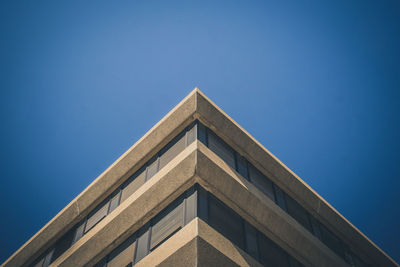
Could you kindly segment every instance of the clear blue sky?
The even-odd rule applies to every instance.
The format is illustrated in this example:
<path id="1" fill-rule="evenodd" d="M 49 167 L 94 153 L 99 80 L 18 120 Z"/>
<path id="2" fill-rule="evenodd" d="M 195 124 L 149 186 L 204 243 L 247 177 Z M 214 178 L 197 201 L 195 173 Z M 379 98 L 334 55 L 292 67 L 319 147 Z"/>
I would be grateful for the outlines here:
<path id="1" fill-rule="evenodd" d="M 0 222 L 0 263 L 7 258 L 65 206 L 92 181 L 193 89 L 196 85 L 209 97 L 393 258 L 400 262 L 399 238 L 400 196 L 400 106 L 400 1 L 347 1 L 340 1 L 113 1 L 0 1 L 0 114 L 1 118 L 0 145 L 0 208 L 3 216 Z"/>

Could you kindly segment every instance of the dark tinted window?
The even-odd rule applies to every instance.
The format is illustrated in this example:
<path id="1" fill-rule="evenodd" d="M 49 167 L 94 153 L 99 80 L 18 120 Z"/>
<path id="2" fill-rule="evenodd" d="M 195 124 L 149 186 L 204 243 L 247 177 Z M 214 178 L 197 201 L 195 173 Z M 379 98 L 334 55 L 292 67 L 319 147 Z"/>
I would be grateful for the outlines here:
<path id="1" fill-rule="evenodd" d="M 288 257 L 288 255 L 280 248 L 269 239 L 266 237 L 262 235 L 258 235 L 259 246 L 260 254 L 260 261 L 263 265 L 267 266 L 276 267 L 274 266 L 284 267 L 289 266 Z"/>
<path id="2" fill-rule="evenodd" d="M 198 124 L 198 138 L 201 142 L 207 146 L 208 145 L 207 142 L 207 131 L 206 127 L 202 124 Z"/>
<path id="3" fill-rule="evenodd" d="M 273 183 L 265 176 L 251 164 L 249 164 L 249 174 L 250 180 L 254 185 L 271 199 L 273 200 L 275 199 L 274 194 Z"/>
<path id="4" fill-rule="evenodd" d="M 77 229 L 76 227 L 75 235 L 73 241 L 73 243 L 77 242 L 83 235 L 84 231 L 84 229 L 86 221 L 84 220 L 80 225 L 78 225 Z"/>
<path id="5" fill-rule="evenodd" d="M 53 254 L 51 262 L 52 262 L 56 259 L 69 248 L 72 244 L 74 239 L 75 233 L 75 229 L 71 229 L 70 231 L 66 233 L 63 237 L 59 239 L 55 245 Z"/>
<path id="6" fill-rule="evenodd" d="M 53 249 L 48 253 L 47 253 L 44 259 L 43 266 L 44 267 L 48 267 L 50 265 L 54 249 L 53 251 Z"/>
<path id="7" fill-rule="evenodd" d="M 234 243 L 240 247 L 244 249 L 244 237 L 243 226 L 241 218 L 234 212 L 219 200 L 213 197 L 209 197 L 209 216 L 208 220 L 210 225 L 214 228 L 220 233 L 229 239 Z"/>
<path id="8" fill-rule="evenodd" d="M 213 133 L 210 132 L 208 136 L 208 147 L 216 154 L 220 157 L 229 165 L 234 168 L 235 168 L 235 164 L 234 151 L 220 138 Z"/>
<path id="9" fill-rule="evenodd" d="M 322 238 L 323 243 L 326 244 L 326 245 L 340 256 L 343 258 L 344 258 L 344 253 L 342 245 L 340 240 L 331 232 L 324 226 L 322 225 L 320 225 L 321 232 Z"/>
<path id="10" fill-rule="evenodd" d="M 206 222 L 208 222 L 208 200 L 207 191 L 200 187 L 198 191 L 198 217 L 200 218 Z"/>
<path id="11" fill-rule="evenodd" d="M 248 175 L 247 160 L 243 157 L 238 154 L 236 154 L 237 162 L 237 170 L 244 178 L 248 179 Z"/>
<path id="12" fill-rule="evenodd" d="M 305 265 L 303 265 L 295 259 L 292 257 L 289 258 L 290 266 L 291 267 L 302 267 Z"/>
<path id="13" fill-rule="evenodd" d="M 322 240 L 322 237 L 320 229 L 320 224 L 314 217 L 310 216 L 310 220 L 312 227 L 313 232 L 312 230 L 312 232 L 318 239 Z"/>
<path id="14" fill-rule="evenodd" d="M 293 199 L 287 195 L 286 196 L 286 202 L 287 212 L 304 227 L 311 232 L 312 232 L 311 223 L 310 225 L 309 215 L 307 211 Z"/>
<path id="15" fill-rule="evenodd" d="M 35 267 L 42 267 L 43 263 L 45 259 L 46 258 L 41 258 L 40 260 L 35 262 L 32 266 Z"/>
<path id="16" fill-rule="evenodd" d="M 275 194 L 276 198 L 276 202 L 279 207 L 280 207 L 285 211 L 287 211 L 287 209 L 284 195 L 286 194 L 278 187 L 274 185 Z"/>
<path id="17" fill-rule="evenodd" d="M 257 236 L 257 231 L 254 227 L 247 223 L 245 223 L 245 227 L 246 245 L 246 249 L 247 253 L 257 260 L 258 260 L 259 255 L 258 251 Z"/>

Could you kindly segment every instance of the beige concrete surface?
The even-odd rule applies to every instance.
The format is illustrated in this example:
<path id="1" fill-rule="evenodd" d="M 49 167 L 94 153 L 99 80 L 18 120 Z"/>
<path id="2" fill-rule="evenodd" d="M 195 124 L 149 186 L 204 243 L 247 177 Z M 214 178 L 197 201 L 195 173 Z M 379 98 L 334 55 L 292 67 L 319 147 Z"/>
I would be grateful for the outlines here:
<path id="1" fill-rule="evenodd" d="M 258 262 L 245 252 L 231 243 L 231 242 L 216 231 L 199 218 L 196 218 L 153 251 L 134 266 L 140 267 L 155 266 L 248 266 L 252 266 L 256 267 L 261 266 Z"/>
<path id="2" fill-rule="evenodd" d="M 56 240 L 69 230 L 76 223 L 83 218 L 97 205 L 139 168 L 184 128 L 192 122 L 196 107 L 197 91 L 193 91 L 184 99 L 159 122 L 153 127 L 126 152 L 108 168 L 49 222 L 1 265 L 4 266 L 23 266 L 28 264 L 45 251 Z"/>
<path id="3" fill-rule="evenodd" d="M 201 143 L 199 143 L 198 148 L 196 175 L 199 179 L 198 183 L 211 192 L 229 206 L 250 223 L 306 266 L 349 266 L 340 257 L 335 254 L 308 231 L 281 209 L 270 199 L 262 193 L 253 185 L 241 176 L 210 150 Z"/>
<path id="4" fill-rule="evenodd" d="M 196 159 L 196 143 L 193 143 L 182 152 L 172 161 L 134 193 L 119 206 L 108 216 L 107 216 L 55 261 L 50 266 L 74 266 L 93 265 L 105 255 L 113 249 L 141 227 L 157 214 L 170 203 L 194 184 L 194 179 Z"/>
<path id="5" fill-rule="evenodd" d="M 175 136 L 196 118 L 209 127 L 292 197 L 344 241 L 358 254 L 374 265 L 379 266 L 399 266 L 388 256 L 297 176 L 197 89 L 190 94 L 94 181 L 65 208 L 9 258 L 2 266 L 25 266 L 30 263 L 87 214 Z M 199 152 L 191 151 L 185 158 L 182 154 L 177 167 L 169 170 L 180 179 L 172 183 L 172 175 L 160 172 L 138 191 L 118 207 L 119 212 L 114 212 L 108 216 L 57 260 L 53 265 L 71 266 L 84 262 L 90 263 L 112 249 L 125 237 L 140 226 L 141 222 L 149 218 L 181 192 L 185 191 L 196 179 L 252 223 L 286 249 L 302 262 L 311 265 L 322 263 L 332 258 L 333 262 L 323 266 L 336 266 L 339 261 L 332 256 L 332 252 L 316 248 L 315 237 L 301 229 L 292 218 L 282 211 L 270 200 L 232 170 L 227 169 L 226 164 L 206 148 L 199 145 Z M 200 177 L 192 176 L 186 177 L 193 167 Z M 130 216 L 136 216 L 133 224 L 124 223 Z M 300 253 L 296 250 L 305 242 L 302 249 L 309 251 Z M 144 209 L 141 215 L 135 215 L 135 209 Z M 104 232 L 114 233 L 114 240 Z M 155 200 L 150 202 L 151 194 L 156 194 Z M 118 223 L 124 225 L 120 230 L 116 229 Z M 107 240 L 102 248 L 99 242 Z M 290 236 L 297 236 L 290 242 Z M 255 114 L 263 121 L 262 115 Z M 86 260 L 79 261 L 78 257 L 82 257 Z M 318 253 L 325 256 L 319 259 Z M 215 172 L 206 169 L 211 167 Z M 246 212 L 246 202 L 249 208 Z M 245 193 L 246 189 L 252 192 Z M 256 203 L 263 202 L 261 206 Z"/>
<path id="6" fill-rule="evenodd" d="M 354 251 L 373 265 L 382 266 L 400 266 L 375 244 L 345 218 L 301 179 L 255 139 L 201 92 L 199 91 L 197 98 L 196 117 L 215 132 L 238 152 L 244 156 L 256 167 L 260 170 L 294 199 L 339 237 Z M 262 114 L 255 114 L 262 123 L 266 123 Z"/>
<path id="7" fill-rule="evenodd" d="M 200 142 L 196 141 L 189 146 L 164 168 L 97 225 L 61 256 L 50 266 L 91 266 L 120 244 L 130 235 L 136 231 L 182 193 L 197 182 L 222 200 L 244 218 L 307 266 L 348 266 L 343 261 L 283 211 L 251 184 L 233 170 L 222 160 Z M 246 254 L 231 244 L 221 244 L 221 238 L 217 238 L 219 234 L 206 228 L 199 228 L 203 239 L 211 245 L 221 251 L 229 251 L 221 254 L 237 255 L 227 257 L 242 266 L 247 261 Z M 166 258 L 164 254 L 171 254 L 176 246 L 171 245 L 177 239 L 175 236 L 166 242 L 170 250 L 160 250 L 163 244 L 148 256 L 155 254 L 160 259 Z M 189 241 L 187 237 L 178 237 L 179 242 Z M 214 256 L 222 261 L 224 258 L 218 253 Z M 190 251 L 190 245 L 181 251 Z"/>

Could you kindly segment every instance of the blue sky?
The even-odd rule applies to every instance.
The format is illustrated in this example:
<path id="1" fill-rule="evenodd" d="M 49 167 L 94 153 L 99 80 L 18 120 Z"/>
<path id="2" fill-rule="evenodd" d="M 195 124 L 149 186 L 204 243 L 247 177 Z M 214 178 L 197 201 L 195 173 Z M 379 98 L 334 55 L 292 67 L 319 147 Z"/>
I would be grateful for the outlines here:
<path id="1" fill-rule="evenodd" d="M 196 86 L 281 160 L 394 259 L 399 261 L 400 173 L 400 107 L 400 1 L 361 1 L 134 1 L 0 1 L 0 114 L 1 118 L 0 147 L 0 208 L 3 213 L 0 230 L 0 263 L 7 258 L 65 206 L 115 160 L 144 134 Z"/>

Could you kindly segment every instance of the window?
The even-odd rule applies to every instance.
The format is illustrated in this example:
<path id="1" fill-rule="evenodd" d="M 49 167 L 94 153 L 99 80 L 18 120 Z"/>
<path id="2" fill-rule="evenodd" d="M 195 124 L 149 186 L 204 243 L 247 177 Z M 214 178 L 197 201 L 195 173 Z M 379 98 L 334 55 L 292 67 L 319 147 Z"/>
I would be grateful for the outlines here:
<path id="1" fill-rule="evenodd" d="M 310 216 L 310 220 L 312 227 L 313 232 L 312 230 L 312 232 L 318 239 L 322 241 L 322 239 L 320 227 L 319 225 L 320 225 L 318 221 L 312 216 Z"/>
<path id="2" fill-rule="evenodd" d="M 268 266 L 275 266 L 284 267 L 289 266 L 288 257 L 286 253 L 268 238 L 262 235 L 258 235 L 259 246 L 260 254 L 260 261 L 263 265 Z"/>
<path id="3" fill-rule="evenodd" d="M 234 151 L 221 139 L 213 133 L 209 132 L 208 139 L 208 147 L 216 154 L 220 157 L 229 165 L 234 168 L 235 168 L 235 164 Z"/>
<path id="4" fill-rule="evenodd" d="M 159 163 L 159 159 L 158 157 L 154 157 L 149 163 L 149 164 L 147 168 L 146 181 L 156 174 L 157 173 L 159 169 L 158 170 Z"/>
<path id="5" fill-rule="evenodd" d="M 247 164 L 247 160 L 243 157 L 238 154 L 236 154 L 237 162 L 237 169 L 238 173 L 240 173 L 244 178 L 248 179 L 248 173 Z"/>
<path id="6" fill-rule="evenodd" d="M 48 267 L 50 265 L 52 257 L 54 250 L 55 249 L 51 249 L 46 255 L 44 258 L 43 264 L 42 266 L 44 267 Z"/>
<path id="7" fill-rule="evenodd" d="M 198 138 L 204 145 L 208 146 L 207 137 L 207 129 L 204 125 L 200 123 L 199 125 L 198 123 Z"/>
<path id="8" fill-rule="evenodd" d="M 184 224 L 186 224 L 188 223 L 197 216 L 197 195 L 198 197 L 197 190 L 197 186 L 196 186 L 187 191 L 187 196 L 185 201 L 184 202 L 185 208 L 184 206 L 185 212 L 185 220 Z"/>
<path id="9" fill-rule="evenodd" d="M 55 245 L 52 258 L 53 259 L 51 262 L 56 259 L 70 247 L 73 241 L 75 234 L 75 229 L 71 229 L 70 231 L 65 234 L 59 239 Z"/>
<path id="10" fill-rule="evenodd" d="M 139 236 L 137 240 L 137 247 L 135 259 L 135 264 L 147 255 L 149 251 L 148 246 L 149 234 L 149 230 L 148 226 L 146 226 L 139 231 Z"/>
<path id="11" fill-rule="evenodd" d="M 274 184 L 274 188 L 276 197 L 276 204 L 280 207 L 285 211 L 287 211 L 287 209 L 284 195 L 286 194 L 278 187 Z"/>
<path id="12" fill-rule="evenodd" d="M 109 261 L 108 259 L 107 267 L 124 267 L 132 263 L 134 255 L 135 249 L 136 244 L 134 236 L 132 236 L 109 255 Z"/>
<path id="13" fill-rule="evenodd" d="M 254 227 L 247 223 L 245 223 L 246 244 L 246 250 L 254 259 L 258 260 L 259 258 L 258 248 L 257 239 L 257 231 Z"/>
<path id="14" fill-rule="evenodd" d="M 300 205 L 293 199 L 287 195 L 285 195 L 286 200 L 286 204 L 288 213 L 304 227 L 309 231 L 312 232 L 312 228 L 310 223 L 309 216 L 308 212 Z"/>
<path id="15" fill-rule="evenodd" d="M 204 213 L 203 216 L 210 219 L 205 219 L 208 224 L 234 244 L 242 249 L 265 266 L 299 267 L 303 266 L 263 234 L 247 222 L 235 212 L 211 194 L 196 184 L 179 197 L 135 233 L 126 241 L 119 246 L 107 256 L 100 260 L 94 267 L 122 267 L 131 266 L 131 264 L 138 262 L 183 226 L 187 224 L 190 220 L 182 219 L 191 213 L 190 217 L 198 217 L 197 211 Z"/>
<path id="16" fill-rule="evenodd" d="M 119 204 L 120 196 L 120 191 L 117 191 L 119 192 L 115 194 L 112 198 L 110 202 L 108 213 L 108 214 L 112 212 Z"/>
<path id="17" fill-rule="evenodd" d="M 76 242 L 83 236 L 84 232 L 84 231 L 86 220 L 85 220 L 76 228 L 75 235 L 73 241 L 73 245 Z"/>
<path id="18" fill-rule="evenodd" d="M 136 191 L 139 187 L 145 183 L 145 174 L 146 176 L 145 168 L 142 168 L 134 174 L 134 176 L 127 181 L 122 190 L 121 197 L 120 203 L 121 201 L 121 203 Z"/>
<path id="19" fill-rule="evenodd" d="M 340 256 L 343 258 L 344 258 L 344 253 L 342 245 L 340 240 L 331 232 L 324 226 L 322 225 L 320 225 L 321 232 L 322 238 L 323 243 L 326 244 L 326 245 Z"/>
<path id="20" fill-rule="evenodd" d="M 188 132 L 187 130 L 187 143 L 186 141 L 187 146 L 188 146 L 196 140 L 197 136 L 197 124 L 194 124 Z"/>
<path id="21" fill-rule="evenodd" d="M 273 183 L 257 169 L 253 166 L 254 165 L 249 164 L 249 173 L 250 181 L 259 189 L 271 199 L 273 200 L 275 199 L 274 194 Z"/>
<path id="22" fill-rule="evenodd" d="M 220 201 L 214 197 L 209 197 L 209 216 L 208 220 L 210 225 L 227 238 L 240 247 L 244 250 L 244 237 L 243 226 L 241 218 L 233 211 Z"/>
<path id="23" fill-rule="evenodd" d="M 107 215 L 109 204 L 109 202 L 107 202 L 104 204 L 99 208 L 91 215 L 88 217 L 85 229 L 85 233 L 89 231 L 92 228 L 101 220 Z"/>
<path id="24" fill-rule="evenodd" d="M 160 159 L 160 164 L 159 169 L 161 169 L 174 158 L 182 151 L 185 149 L 185 134 L 181 134 L 178 140 L 172 143 L 168 144 L 161 156 Z"/>
<path id="25" fill-rule="evenodd" d="M 152 227 L 151 232 L 150 250 L 154 249 L 158 245 L 167 238 L 182 227 L 184 222 L 183 213 L 184 215 L 183 208 L 183 203 L 182 201 L 176 205 L 170 207 L 162 212 L 156 217 Z"/>
<path id="26" fill-rule="evenodd" d="M 45 259 L 46 258 L 41 258 L 38 262 L 33 264 L 33 267 L 42 267 L 43 263 Z"/>

